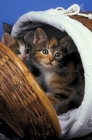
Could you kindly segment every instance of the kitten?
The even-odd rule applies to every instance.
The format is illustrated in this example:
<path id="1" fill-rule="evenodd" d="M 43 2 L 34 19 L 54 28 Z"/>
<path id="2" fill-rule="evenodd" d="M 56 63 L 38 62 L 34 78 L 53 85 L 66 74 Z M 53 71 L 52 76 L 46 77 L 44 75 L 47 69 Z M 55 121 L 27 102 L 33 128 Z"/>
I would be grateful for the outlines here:
<path id="1" fill-rule="evenodd" d="M 83 99 L 84 91 L 84 73 L 80 56 L 72 39 L 68 36 L 64 38 L 59 41 L 55 38 L 50 38 L 49 40 L 45 33 L 41 28 L 38 28 L 35 32 L 33 41 L 34 47 L 32 48 L 31 55 L 31 59 L 33 59 L 33 62 L 38 69 L 40 70 L 43 75 L 44 79 L 40 79 L 43 81 L 45 88 L 45 92 L 46 92 L 48 97 L 53 105 L 58 115 L 68 111 L 69 110 L 78 107 L 81 103 Z"/>
<path id="2" fill-rule="evenodd" d="M 37 69 L 31 61 L 29 63 L 28 59 L 29 60 L 30 53 L 32 48 L 32 46 L 31 46 L 25 41 L 27 37 L 29 35 L 26 34 L 23 39 L 14 39 L 10 34 L 5 32 L 2 37 L 2 42 L 12 50 L 23 62 L 27 67 L 32 74 L 36 77 L 37 77 L 37 79 L 40 74 L 39 70 Z M 30 32 L 31 34 L 31 31 Z M 25 40 L 24 39 L 25 37 Z"/>
<path id="3" fill-rule="evenodd" d="M 30 48 L 23 40 L 24 39 L 16 39 L 12 38 L 12 36 L 10 34 L 6 33 L 4 33 L 2 37 L 2 42 L 12 50 L 20 59 L 24 62 L 28 61 L 29 58 Z"/>

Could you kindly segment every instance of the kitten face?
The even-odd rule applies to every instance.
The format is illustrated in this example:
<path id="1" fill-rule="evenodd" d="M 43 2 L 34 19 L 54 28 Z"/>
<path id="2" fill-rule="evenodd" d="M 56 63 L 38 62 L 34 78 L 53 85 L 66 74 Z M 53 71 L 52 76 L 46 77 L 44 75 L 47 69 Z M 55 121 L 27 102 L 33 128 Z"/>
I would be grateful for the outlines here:
<path id="1" fill-rule="evenodd" d="M 56 66 L 59 59 L 62 58 L 62 55 L 59 51 L 56 46 L 57 46 L 57 40 L 54 38 L 49 41 L 46 41 L 42 42 L 36 46 L 37 48 L 35 54 L 35 56 L 34 57 L 37 62 L 38 63 L 42 65 L 43 67 L 48 68 L 52 68 Z M 50 43 L 53 42 L 53 44 Z"/>
<path id="2" fill-rule="evenodd" d="M 33 57 L 35 61 L 37 64 L 49 69 L 53 69 L 53 68 L 57 67 L 57 66 L 59 62 L 60 61 L 61 61 L 63 57 L 65 57 L 66 52 L 64 48 L 61 47 L 61 42 L 56 39 L 57 38 L 52 38 L 49 40 L 44 32 L 41 28 L 38 28 L 35 33 L 34 38 L 34 47 L 32 53 L 33 51 Z"/>
<path id="3" fill-rule="evenodd" d="M 14 40 L 10 46 L 9 46 L 11 50 L 13 50 L 15 53 L 23 62 L 28 61 L 30 52 L 30 47 L 23 42 L 23 40 L 15 40 L 15 42 Z"/>
<path id="4" fill-rule="evenodd" d="M 28 61 L 30 52 L 30 47 L 27 45 L 29 44 L 27 44 L 21 39 L 14 39 L 7 33 L 5 33 L 2 37 L 2 42 L 10 48 L 23 62 Z"/>

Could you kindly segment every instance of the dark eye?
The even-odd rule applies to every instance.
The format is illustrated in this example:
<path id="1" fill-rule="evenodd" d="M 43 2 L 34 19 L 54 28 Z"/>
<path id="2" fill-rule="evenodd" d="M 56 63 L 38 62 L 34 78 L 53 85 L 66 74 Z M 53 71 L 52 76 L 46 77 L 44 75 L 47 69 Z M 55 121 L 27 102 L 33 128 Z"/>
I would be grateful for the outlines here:
<path id="1" fill-rule="evenodd" d="M 60 52 L 56 52 L 55 55 L 56 58 L 60 58 L 61 55 Z"/>
<path id="2" fill-rule="evenodd" d="M 25 52 L 27 54 L 29 54 L 30 50 L 31 49 L 26 49 Z"/>
<path id="3" fill-rule="evenodd" d="M 68 97 L 66 94 L 62 93 L 55 93 L 55 97 L 60 99 L 61 98 L 65 100 L 69 98 Z"/>
<path id="4" fill-rule="evenodd" d="M 20 54 L 20 51 L 19 50 L 15 50 L 15 54 L 18 54 L 16 55 Z"/>
<path id="5" fill-rule="evenodd" d="M 42 52 L 43 54 L 47 55 L 49 53 L 47 49 L 43 49 Z"/>

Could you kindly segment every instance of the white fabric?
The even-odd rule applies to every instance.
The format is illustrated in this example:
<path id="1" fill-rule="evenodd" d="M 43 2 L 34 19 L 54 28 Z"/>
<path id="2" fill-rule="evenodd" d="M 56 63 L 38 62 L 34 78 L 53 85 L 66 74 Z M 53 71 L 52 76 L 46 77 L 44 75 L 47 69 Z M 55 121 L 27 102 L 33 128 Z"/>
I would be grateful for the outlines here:
<path id="1" fill-rule="evenodd" d="M 59 10 L 62 14 L 69 15 L 73 15 L 78 14 L 80 10 L 80 6 L 77 4 L 73 4 L 73 5 L 68 8 L 69 9 L 65 9 L 62 7 L 57 7 L 56 10 Z"/>
<path id="2" fill-rule="evenodd" d="M 90 19 L 92 19 L 92 14 L 91 13 L 89 14 L 84 13 L 86 14 L 83 13 L 79 13 L 80 11 L 80 6 L 78 4 L 74 4 L 67 9 L 66 10 L 62 7 L 57 7 L 56 9 L 61 11 L 63 14 L 68 15 L 78 15 L 86 17 Z"/>
<path id="3" fill-rule="evenodd" d="M 52 9 L 44 11 L 35 12 L 31 12 L 27 13 L 20 17 L 13 27 L 13 29 L 11 34 L 14 38 L 16 36 L 16 32 L 24 21 L 26 22 L 29 21 L 45 23 L 53 26 L 57 28 L 62 31 L 65 31 L 71 36 L 75 43 L 81 56 L 85 73 L 85 94 L 84 99 L 81 105 L 78 109 L 72 110 L 62 115 L 58 116 L 59 121 L 61 126 L 62 131 L 61 133 L 64 138 L 65 136 L 65 139 L 70 139 L 70 138 L 83 136 L 91 132 L 92 130 L 92 64 L 91 60 L 92 56 L 92 32 L 79 22 L 75 20 L 68 17 L 67 15 L 63 14 L 62 14 L 61 10 L 58 10 L 58 8 L 56 9 Z"/>

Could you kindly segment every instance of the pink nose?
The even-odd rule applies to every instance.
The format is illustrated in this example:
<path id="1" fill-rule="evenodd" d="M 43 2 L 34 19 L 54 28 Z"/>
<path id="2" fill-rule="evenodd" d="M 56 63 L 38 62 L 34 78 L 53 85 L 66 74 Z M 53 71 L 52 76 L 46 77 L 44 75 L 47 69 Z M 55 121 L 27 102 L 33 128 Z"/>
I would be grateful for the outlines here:
<path id="1" fill-rule="evenodd" d="M 27 56 L 25 55 L 23 56 L 22 57 L 23 60 L 27 59 Z"/>

